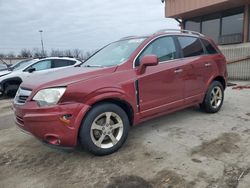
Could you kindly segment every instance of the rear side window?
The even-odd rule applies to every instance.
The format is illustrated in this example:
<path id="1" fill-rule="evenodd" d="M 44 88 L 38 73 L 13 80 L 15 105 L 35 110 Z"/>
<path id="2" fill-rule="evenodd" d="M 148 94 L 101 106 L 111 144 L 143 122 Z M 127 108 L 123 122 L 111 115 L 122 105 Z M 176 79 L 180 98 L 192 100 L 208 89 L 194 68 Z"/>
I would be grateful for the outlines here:
<path id="1" fill-rule="evenodd" d="M 178 37 L 178 39 L 182 50 L 183 52 L 183 57 L 190 57 L 203 55 L 205 54 L 204 51 L 203 47 L 199 39 L 200 38 L 190 37 L 183 37 L 182 36 Z"/>
<path id="2" fill-rule="evenodd" d="M 202 44 L 203 42 L 204 46 L 206 49 L 207 54 L 217 54 L 218 52 L 217 51 L 210 42 L 204 39 L 202 39 Z"/>
<path id="3" fill-rule="evenodd" d="M 161 62 L 162 62 L 175 59 L 177 58 L 177 52 L 174 40 L 172 37 L 162 37 L 160 38 L 159 38 L 154 41 L 147 46 L 137 59 L 136 62 L 136 66 L 138 66 L 139 65 L 142 58 L 146 55 L 156 55 L 158 58 L 160 63 Z"/>
<path id="4" fill-rule="evenodd" d="M 57 59 L 53 60 L 52 67 L 52 68 L 56 68 L 68 66 L 69 66 L 73 65 L 77 62 L 70 60 Z"/>

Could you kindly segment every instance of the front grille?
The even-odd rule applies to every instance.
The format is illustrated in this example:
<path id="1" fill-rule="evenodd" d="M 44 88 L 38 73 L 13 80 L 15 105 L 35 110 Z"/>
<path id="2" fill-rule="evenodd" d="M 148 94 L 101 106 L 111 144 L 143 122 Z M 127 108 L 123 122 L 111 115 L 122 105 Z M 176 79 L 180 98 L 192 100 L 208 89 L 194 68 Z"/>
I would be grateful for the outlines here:
<path id="1" fill-rule="evenodd" d="M 17 100 L 18 103 L 25 103 L 28 97 L 29 96 L 19 96 Z"/>
<path id="2" fill-rule="evenodd" d="M 16 116 L 16 120 L 20 125 L 24 125 L 24 123 L 23 118 L 22 118 L 18 116 Z"/>
<path id="3" fill-rule="evenodd" d="M 28 89 L 25 89 L 20 87 L 17 92 L 14 100 L 15 104 L 24 105 L 27 100 L 29 96 L 30 96 L 32 91 Z"/>

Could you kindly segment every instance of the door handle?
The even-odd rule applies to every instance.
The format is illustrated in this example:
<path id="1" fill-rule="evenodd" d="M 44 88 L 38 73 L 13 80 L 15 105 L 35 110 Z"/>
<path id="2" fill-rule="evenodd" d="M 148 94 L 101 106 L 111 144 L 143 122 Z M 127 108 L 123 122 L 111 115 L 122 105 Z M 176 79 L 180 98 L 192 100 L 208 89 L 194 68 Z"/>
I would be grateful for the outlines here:
<path id="1" fill-rule="evenodd" d="M 177 74 L 178 73 L 184 72 L 183 71 L 183 69 L 177 69 L 173 72 Z"/>
<path id="2" fill-rule="evenodd" d="M 211 65 L 211 63 L 205 63 L 205 67 L 210 67 Z"/>

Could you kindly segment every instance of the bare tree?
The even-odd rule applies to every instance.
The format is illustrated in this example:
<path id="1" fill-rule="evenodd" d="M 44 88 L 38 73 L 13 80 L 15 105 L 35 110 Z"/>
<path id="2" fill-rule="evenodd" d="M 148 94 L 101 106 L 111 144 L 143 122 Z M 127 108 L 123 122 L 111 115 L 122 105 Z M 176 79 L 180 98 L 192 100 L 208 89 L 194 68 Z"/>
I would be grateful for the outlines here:
<path id="1" fill-rule="evenodd" d="M 20 56 L 23 57 L 28 58 L 32 57 L 32 54 L 30 50 L 28 49 L 22 49 L 20 53 Z"/>
<path id="2" fill-rule="evenodd" d="M 45 50 L 43 54 L 43 51 L 38 48 L 34 48 L 32 51 L 33 56 L 32 54 L 33 58 L 38 58 L 47 57 L 47 53 Z"/>
<path id="3" fill-rule="evenodd" d="M 73 56 L 73 55 L 70 49 L 68 49 L 64 51 L 64 56 L 68 56 L 69 57 Z"/>
<path id="4" fill-rule="evenodd" d="M 78 49 L 74 49 L 73 52 L 73 57 L 77 59 L 79 59 L 81 55 L 82 51 Z"/>
<path id="5" fill-rule="evenodd" d="M 15 58 L 16 57 L 14 53 L 15 52 L 9 52 L 7 55 L 8 58 Z"/>
<path id="6" fill-rule="evenodd" d="M 64 52 L 58 49 L 52 49 L 50 53 L 50 56 L 53 56 L 51 57 L 56 56 L 63 56 L 64 54 Z"/>
<path id="7" fill-rule="evenodd" d="M 64 56 L 73 57 L 77 59 L 84 60 L 88 59 L 90 56 L 96 52 L 96 50 L 83 52 L 82 50 L 76 48 L 76 49 L 71 50 L 71 49 L 64 50 L 56 49 L 51 49 L 51 51 L 49 53 L 50 56 L 58 57 L 59 56 Z M 17 53 L 17 56 L 12 52 L 7 53 L 7 55 L 3 53 L 0 53 L 0 58 L 12 57 L 29 58 L 38 58 L 47 57 L 47 53 L 45 50 L 45 57 L 41 49 L 37 48 L 33 48 L 32 50 L 28 49 L 22 49 L 18 55 Z"/>

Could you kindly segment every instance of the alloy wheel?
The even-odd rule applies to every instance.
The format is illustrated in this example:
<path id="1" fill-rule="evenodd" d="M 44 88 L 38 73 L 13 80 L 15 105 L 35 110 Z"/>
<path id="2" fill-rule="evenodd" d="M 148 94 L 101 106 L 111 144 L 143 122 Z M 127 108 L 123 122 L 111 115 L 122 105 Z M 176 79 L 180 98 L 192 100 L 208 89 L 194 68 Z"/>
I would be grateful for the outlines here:
<path id="1" fill-rule="evenodd" d="M 91 126 L 91 128 L 90 133 L 92 141 L 95 145 L 101 148 L 106 149 L 110 148 L 117 144 L 121 138 L 123 134 L 123 130 L 124 126 L 122 120 L 120 116 L 113 112 L 105 112 L 96 117 Z"/>
<path id="2" fill-rule="evenodd" d="M 216 86 L 217 87 L 214 87 L 211 93 L 210 103 L 213 108 L 215 109 L 219 107 L 221 105 L 222 101 L 222 91 L 220 87 Z"/>

